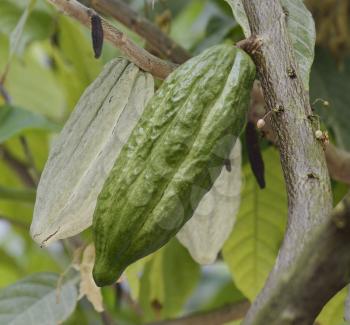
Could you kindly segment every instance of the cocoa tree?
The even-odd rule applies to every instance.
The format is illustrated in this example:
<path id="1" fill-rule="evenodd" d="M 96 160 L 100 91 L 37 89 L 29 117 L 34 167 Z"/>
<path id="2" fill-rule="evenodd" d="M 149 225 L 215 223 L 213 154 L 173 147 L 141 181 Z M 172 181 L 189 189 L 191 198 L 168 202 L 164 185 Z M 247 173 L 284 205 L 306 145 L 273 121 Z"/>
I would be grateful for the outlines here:
<path id="1" fill-rule="evenodd" d="M 349 133 L 348 129 L 349 75 L 350 5 L 344 1 L 261 0 L 155 1 L 90 0 L 7 1 L 0 3 L 0 14 L 5 20 L 0 25 L 1 110 L 0 115 L 0 218 L 2 279 L 0 294 L 0 324 L 40 324 L 101 322 L 105 324 L 286 324 L 305 324 L 340 325 L 349 320 L 349 308 L 345 302 L 350 278 L 350 204 L 347 186 L 350 182 Z"/>

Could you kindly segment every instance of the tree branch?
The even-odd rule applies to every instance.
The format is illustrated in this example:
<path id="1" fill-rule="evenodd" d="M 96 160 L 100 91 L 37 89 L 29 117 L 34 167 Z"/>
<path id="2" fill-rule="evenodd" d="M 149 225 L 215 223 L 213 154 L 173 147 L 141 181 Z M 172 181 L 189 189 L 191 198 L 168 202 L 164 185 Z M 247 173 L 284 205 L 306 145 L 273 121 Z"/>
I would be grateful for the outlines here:
<path id="1" fill-rule="evenodd" d="M 127 57 L 130 61 L 134 63 L 142 69 L 150 73 L 157 78 L 164 79 L 176 68 L 175 64 L 162 60 L 156 57 L 137 45 L 126 37 L 126 35 L 113 26 L 107 21 L 101 17 L 104 34 L 104 38 L 111 42 L 115 46 L 119 48 Z M 61 11 L 79 21 L 88 28 L 91 28 L 91 16 L 95 14 L 98 15 L 93 10 L 86 7 L 77 1 L 75 0 L 47 0 L 50 2 Z"/>
<path id="2" fill-rule="evenodd" d="M 350 153 L 338 148 L 330 142 L 329 144 L 325 146 L 325 153 L 328 170 L 332 179 L 348 184 L 350 184 Z M 252 92 L 251 99 L 251 104 L 248 119 L 256 125 L 258 120 L 264 117 L 266 113 L 265 106 L 265 101 L 261 89 L 260 83 L 256 81 Z M 277 141 L 276 135 L 275 135 L 271 125 L 270 118 L 264 118 L 266 123 L 261 132 L 263 137 L 275 144 Z"/>
<path id="3" fill-rule="evenodd" d="M 331 177 L 335 180 L 343 182 L 350 184 L 350 153 L 340 149 L 331 144 L 326 146 L 325 152 L 327 164 Z"/>
<path id="4" fill-rule="evenodd" d="M 249 323 L 255 325 L 267 324 L 272 325 L 311 325 L 323 307 L 333 296 L 350 282 L 350 191 L 345 198 L 339 203 L 328 220 L 318 227 L 313 237 L 290 270 L 286 271 L 268 300 L 259 309 Z"/>
<path id="5" fill-rule="evenodd" d="M 91 7 L 105 15 L 109 15 L 111 16 L 129 28 L 145 39 L 151 46 L 175 63 L 181 64 L 190 58 L 191 56 L 186 50 L 176 43 L 170 38 L 159 28 L 148 20 L 140 15 L 123 1 L 119 0 L 90 0 Z"/>
<path id="6" fill-rule="evenodd" d="M 257 324 L 256 320 L 260 309 L 279 291 L 277 285 L 305 247 L 318 225 L 326 221 L 331 212 L 332 202 L 330 183 L 322 146 L 316 138 L 310 117 L 312 113 L 308 96 L 304 90 L 302 82 L 286 26 L 285 15 L 279 1 L 271 0 L 242 0 L 252 34 L 258 36 L 262 43 L 260 49 L 252 55 L 256 64 L 266 103 L 269 111 L 279 108 L 280 113 L 271 113 L 272 127 L 277 139 L 288 196 L 288 224 L 284 241 L 279 253 L 276 264 L 268 279 L 264 288 L 252 306 L 244 322 L 245 325 Z M 268 324 L 268 322 L 261 322 L 258 324 Z"/>
<path id="7" fill-rule="evenodd" d="M 206 312 L 183 317 L 176 319 L 170 320 L 166 320 L 150 324 L 148 325 L 200 325 L 205 324 L 216 325 L 220 325 L 230 321 L 238 320 L 243 318 L 248 309 L 250 305 L 248 301 L 245 301 L 240 303 L 229 305 L 213 310 Z"/>

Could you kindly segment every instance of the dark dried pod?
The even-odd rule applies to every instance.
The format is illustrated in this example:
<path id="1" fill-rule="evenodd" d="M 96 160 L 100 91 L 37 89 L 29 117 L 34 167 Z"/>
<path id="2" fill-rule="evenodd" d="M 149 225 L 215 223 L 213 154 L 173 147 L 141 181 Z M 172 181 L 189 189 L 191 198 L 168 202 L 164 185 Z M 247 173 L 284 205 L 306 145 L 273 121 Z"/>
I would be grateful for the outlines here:
<path id="1" fill-rule="evenodd" d="M 259 142 L 258 134 L 253 123 L 249 122 L 248 121 L 245 132 L 246 142 L 248 157 L 252 171 L 261 189 L 265 188 L 266 184 L 265 183 L 265 172 L 264 163 L 261 152 Z"/>
<path id="2" fill-rule="evenodd" d="M 95 58 L 99 58 L 100 57 L 102 52 L 104 35 L 102 23 L 101 18 L 97 15 L 92 15 L 91 18 L 91 33 L 93 48 L 95 56 Z"/>

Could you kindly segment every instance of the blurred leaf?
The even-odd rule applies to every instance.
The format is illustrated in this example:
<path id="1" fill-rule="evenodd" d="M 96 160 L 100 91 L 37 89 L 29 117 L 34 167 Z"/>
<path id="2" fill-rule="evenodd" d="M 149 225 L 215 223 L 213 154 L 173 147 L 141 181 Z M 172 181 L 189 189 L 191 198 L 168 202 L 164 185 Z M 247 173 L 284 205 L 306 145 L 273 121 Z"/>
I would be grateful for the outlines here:
<path id="1" fill-rule="evenodd" d="M 204 8 L 207 1 L 196 0 L 194 1 L 188 2 L 188 4 L 184 10 L 173 20 L 172 25 L 171 32 L 170 36 L 177 42 L 187 49 L 190 49 L 194 44 L 197 41 L 203 36 L 205 27 L 197 29 L 194 22 L 198 20 Z"/>
<path id="2" fill-rule="evenodd" d="M 55 137 L 56 133 L 51 136 L 49 133 L 39 132 L 35 130 L 29 130 L 24 132 L 28 145 L 33 155 L 34 161 L 36 168 L 40 171 L 42 170 L 48 158 L 49 144 L 50 139 Z M 7 143 L 16 142 L 13 140 L 19 140 L 16 138 L 7 141 Z M 23 154 L 23 149 L 22 152 Z"/>
<path id="3" fill-rule="evenodd" d="M 0 248 L 1 264 L 1 268 L 5 265 L 14 269 L 12 270 L 16 272 L 16 273 L 20 273 L 21 268 L 20 266 L 15 259 L 11 256 L 1 247 Z"/>
<path id="4" fill-rule="evenodd" d="M 317 319 L 318 322 L 322 325 L 341 324 L 344 320 L 344 305 L 347 293 L 347 288 L 344 288 L 329 301 L 323 309 Z"/>
<path id="5" fill-rule="evenodd" d="M 314 50 L 316 38 L 315 24 L 312 15 L 304 4 L 302 0 L 281 0 L 284 9 L 288 12 L 287 18 L 287 26 L 293 45 L 295 51 L 296 61 L 298 63 L 305 90 L 309 90 L 309 81 L 311 68 L 314 58 Z M 241 0 L 226 0 L 231 6 L 235 19 L 241 26 L 246 37 L 250 37 L 250 30 L 248 20 Z"/>
<path id="6" fill-rule="evenodd" d="M 137 261 L 131 265 L 126 269 L 125 274 L 130 290 L 131 297 L 136 301 L 139 299 L 140 289 L 140 281 L 141 275 L 144 269 L 145 264 L 153 258 L 153 255 L 149 255 Z"/>
<path id="7" fill-rule="evenodd" d="M 59 292 L 57 292 L 57 287 L 58 275 L 51 273 L 37 273 L 26 278 L 10 286 L 5 288 L 0 291 L 0 323 L 11 325 L 31 324 L 35 325 L 40 324 L 50 324 L 54 325 L 63 321 L 68 318 L 75 308 L 77 297 L 77 291 L 72 280 L 62 284 Z M 57 295 L 59 298 L 59 303 L 57 300 Z"/>
<path id="8" fill-rule="evenodd" d="M 261 190 L 256 182 L 248 164 L 244 166 L 245 183 L 241 196 L 241 206 L 234 229 L 229 238 L 226 242 L 223 249 L 223 256 L 225 261 L 229 266 L 234 277 L 235 283 L 245 296 L 252 300 L 254 299 L 262 287 L 275 262 L 279 247 L 283 237 L 284 230 L 287 214 L 287 203 L 285 186 L 280 165 L 278 152 L 273 148 L 269 148 L 263 152 L 264 161 L 266 162 L 266 188 Z"/>
<path id="9" fill-rule="evenodd" d="M 203 267 L 200 282 L 186 307 L 186 312 L 198 312 L 199 310 L 206 311 L 222 307 L 228 304 L 239 302 L 245 299 L 245 298 L 235 285 L 233 281 L 227 265 L 224 262 L 220 261 L 210 266 Z"/>
<path id="10" fill-rule="evenodd" d="M 216 16 L 211 17 L 206 28 L 206 33 L 205 31 L 206 36 L 196 47 L 193 54 L 198 54 L 208 48 L 217 44 L 221 43 L 237 25 L 235 21 L 230 18 L 226 16 L 218 16 L 214 15 Z"/>
<path id="11" fill-rule="evenodd" d="M 10 56 L 11 56 L 19 50 L 19 46 L 25 25 L 30 14 L 36 2 L 36 0 L 28 0 L 28 3 L 17 24 L 13 30 L 10 35 Z"/>
<path id="12" fill-rule="evenodd" d="M 11 63 L 11 67 L 5 83 L 5 87 L 9 93 L 12 99 L 12 104 L 15 106 L 24 107 L 28 110 L 41 114 L 53 120 L 61 120 L 66 110 L 65 97 L 61 86 L 56 78 L 44 52 L 42 47 L 38 44 L 34 44 L 25 51 L 24 56 L 20 59 L 14 58 Z"/>
<path id="13" fill-rule="evenodd" d="M 223 324 L 224 325 L 240 325 L 242 320 L 236 320 L 238 321 L 234 321 Z"/>
<path id="14" fill-rule="evenodd" d="M 54 46 L 50 45 L 48 50 L 50 54 L 53 59 L 55 67 L 55 75 L 62 88 L 65 93 L 66 100 L 68 109 L 67 116 L 75 106 L 83 92 L 86 88 L 86 81 L 80 79 L 80 78 L 76 71 L 74 66 L 66 61 L 62 52 L 59 48 Z"/>
<path id="15" fill-rule="evenodd" d="M 185 248 L 180 244 L 174 239 L 156 253 L 154 254 L 152 259 L 146 265 L 141 281 L 140 303 L 145 313 L 145 319 L 150 320 L 155 318 L 159 314 L 163 318 L 175 317 L 179 313 L 195 287 L 199 279 L 199 274 L 200 270 L 198 265 L 194 262 Z"/>
<path id="16" fill-rule="evenodd" d="M 34 203 L 35 199 L 35 193 L 36 193 L 34 189 L 18 189 L 6 187 L 0 185 L 0 199 L 8 199 L 18 201 L 28 201 Z"/>
<path id="17" fill-rule="evenodd" d="M 281 0 L 284 7 L 288 11 L 287 23 L 287 27 L 291 38 L 295 53 L 297 64 L 298 62 L 299 67 L 305 90 L 309 91 L 309 85 L 311 68 L 314 60 L 315 46 L 316 37 L 315 24 L 312 15 L 304 4 L 303 0 Z"/>
<path id="18" fill-rule="evenodd" d="M 7 199 L 0 198 L 0 214 L 10 217 L 22 222 L 28 222 L 32 215 L 33 203 L 26 201 L 15 201 Z M 0 185 L 6 188 L 11 187 L 9 188 L 14 188 L 19 189 L 23 188 L 22 182 L 19 180 L 17 175 L 0 159 Z"/>
<path id="19" fill-rule="evenodd" d="M 349 190 L 349 185 L 344 183 L 332 181 L 333 202 L 334 207 L 337 204 L 342 200 Z"/>
<path id="20" fill-rule="evenodd" d="M 338 68 L 336 63 L 332 58 L 328 51 L 317 47 L 315 63 L 312 71 L 311 82 L 311 97 L 313 102 L 318 98 L 329 101 L 329 107 L 324 107 L 321 102 L 314 105 L 328 127 L 332 129 L 335 135 L 338 146 L 348 150 L 350 150 L 350 129 L 348 123 L 350 119 L 350 108 L 349 110 L 350 96 L 349 86 L 350 80 L 350 57 L 347 57 L 341 66 Z"/>
<path id="21" fill-rule="evenodd" d="M 64 57 L 74 69 L 76 76 L 83 86 L 85 88 L 95 79 L 102 68 L 102 64 L 101 60 L 95 60 L 90 38 L 90 37 L 79 23 L 67 17 L 60 16 L 59 21 L 59 46 L 62 51 Z"/>
<path id="22" fill-rule="evenodd" d="M 34 9 L 40 11 L 42 11 L 46 13 L 50 13 L 51 14 L 53 12 L 52 5 L 49 5 L 46 1 L 40 0 L 38 2 L 37 0 Z M 3 0 L 9 2 L 13 5 L 15 6 L 22 11 L 27 7 L 28 1 L 29 0 Z"/>
<path id="23" fill-rule="evenodd" d="M 25 237 L 22 233 L 22 238 L 26 240 L 25 250 L 20 258 L 23 264 L 23 268 L 27 275 L 36 272 L 63 272 L 68 266 L 70 262 L 69 257 L 65 253 L 62 248 L 60 244 L 53 245 L 49 248 L 43 249 L 32 240 L 29 235 L 29 227 L 25 234 Z"/>
<path id="24" fill-rule="evenodd" d="M 232 8 L 231 10 L 230 6 L 227 1 L 219 0 L 210 0 L 213 2 L 227 15 L 230 16 L 232 15 Z"/>
<path id="25" fill-rule="evenodd" d="M 233 15 L 238 24 L 242 27 L 245 37 L 249 37 L 251 33 L 247 16 L 246 16 L 244 8 L 242 3 L 241 0 L 225 0 L 231 7 L 232 9 Z"/>
<path id="26" fill-rule="evenodd" d="M 0 25 L 0 31 L 8 35 L 12 38 L 12 52 L 20 52 L 24 50 L 25 45 L 34 40 L 41 40 L 49 37 L 52 31 L 53 22 L 48 10 L 41 10 L 48 6 L 43 6 L 42 1 L 39 1 L 37 5 L 31 2 L 20 0 L 0 0 L 0 7 L 1 16 Z M 28 15 L 31 10 L 31 13 L 28 17 Z M 27 7 L 28 3 L 30 7 Z"/>
<path id="27" fill-rule="evenodd" d="M 344 319 L 349 322 L 350 322 L 350 289 L 349 284 L 346 288 L 347 293 L 346 298 L 344 305 L 345 310 L 344 313 Z"/>
<path id="28" fill-rule="evenodd" d="M 23 132 L 24 130 L 33 129 L 38 129 L 50 131 L 58 132 L 60 128 L 58 125 L 51 122 L 44 117 L 21 108 L 14 106 L 7 105 L 0 108 L 0 143 L 4 142 L 8 139 Z"/>
<path id="29" fill-rule="evenodd" d="M 207 0 L 195 0 L 188 2 L 188 4 L 173 21 L 170 36 L 185 48 L 190 49 L 196 46 L 200 41 L 205 40 L 206 36 L 206 29 L 209 22 L 213 17 L 223 17 L 222 11 L 214 4 Z"/>
<path id="30" fill-rule="evenodd" d="M 222 307 L 228 304 L 237 303 L 245 299 L 244 298 L 244 297 L 234 285 L 231 280 L 231 282 L 227 283 L 221 287 L 217 293 L 212 298 L 210 302 L 206 305 L 205 310 L 209 311 L 213 309 Z"/>
<path id="31" fill-rule="evenodd" d="M 7 263 L 5 263 L 1 260 L 0 269 L 0 288 L 2 288 L 8 284 L 8 283 L 12 283 L 15 282 L 20 275 L 19 268 L 14 266 L 12 266 Z M 3 253 L 1 250 L 1 258 L 2 260 L 3 258 Z M 1 320 L 1 314 L 0 316 L 0 322 Z"/>

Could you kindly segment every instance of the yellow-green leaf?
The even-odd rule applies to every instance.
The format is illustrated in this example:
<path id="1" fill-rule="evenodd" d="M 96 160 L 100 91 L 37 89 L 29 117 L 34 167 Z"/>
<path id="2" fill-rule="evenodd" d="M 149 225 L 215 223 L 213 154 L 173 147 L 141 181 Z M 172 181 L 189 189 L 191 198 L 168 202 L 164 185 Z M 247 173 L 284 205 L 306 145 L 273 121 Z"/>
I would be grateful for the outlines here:
<path id="1" fill-rule="evenodd" d="M 283 236 L 287 214 L 287 205 L 286 192 L 278 155 L 277 150 L 270 148 L 264 151 L 263 156 L 265 162 L 266 176 L 266 188 L 261 191 L 248 165 L 244 166 L 245 183 L 241 195 L 241 206 L 239 211 L 234 229 L 229 238 L 226 242 L 223 249 L 223 256 L 231 271 L 237 286 L 249 299 L 253 300 L 261 289 L 266 279 L 274 264 Z"/>
<path id="2" fill-rule="evenodd" d="M 347 288 L 344 288 L 329 301 L 323 309 L 317 319 L 320 324 L 323 325 L 336 325 L 341 324 L 344 320 L 344 316 L 345 302 L 347 294 Z"/>

